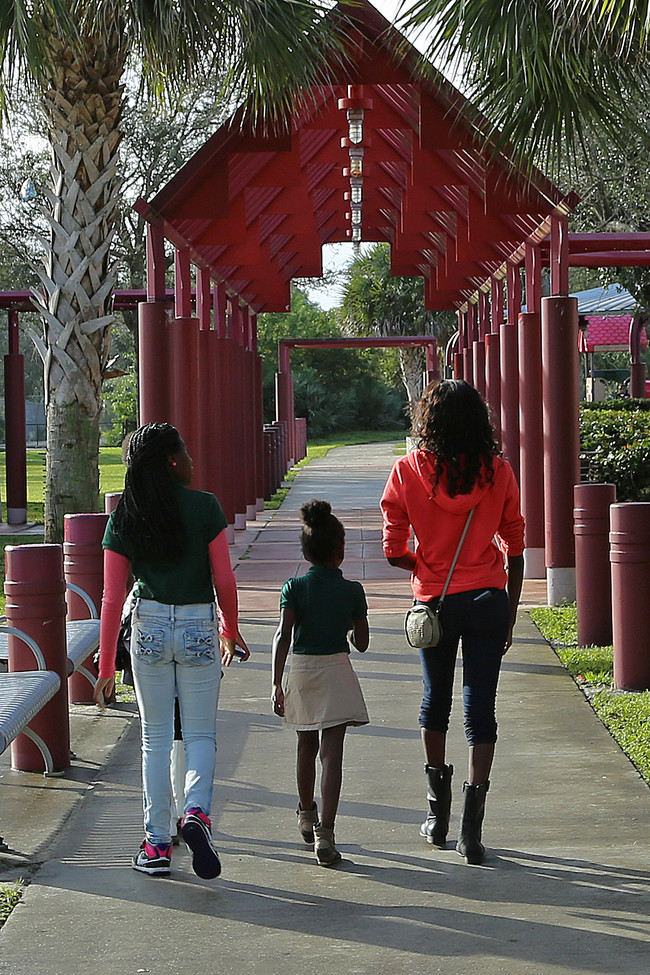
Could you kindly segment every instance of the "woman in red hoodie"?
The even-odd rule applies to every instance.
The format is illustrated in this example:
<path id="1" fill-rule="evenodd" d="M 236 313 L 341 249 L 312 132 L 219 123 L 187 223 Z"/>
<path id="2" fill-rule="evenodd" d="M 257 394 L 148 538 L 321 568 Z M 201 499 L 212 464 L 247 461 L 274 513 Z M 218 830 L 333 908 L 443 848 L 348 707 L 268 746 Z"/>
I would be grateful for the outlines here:
<path id="1" fill-rule="evenodd" d="M 428 386 L 417 407 L 415 429 L 419 448 L 395 462 L 380 501 L 383 515 L 383 551 L 391 565 L 410 571 L 414 601 L 436 607 L 470 511 L 475 509 L 441 609 L 442 640 L 437 646 L 420 650 L 424 679 L 424 692 L 419 719 L 424 750 L 429 811 L 419 833 L 431 844 L 444 848 L 449 826 L 453 766 L 444 763 L 458 644 L 462 640 L 464 721 L 469 750 L 469 776 L 463 787 L 463 807 L 456 850 L 469 863 L 481 863 L 486 853 L 480 837 L 497 733 L 495 699 L 502 657 L 510 647 L 523 578 L 524 522 L 520 512 L 518 487 L 511 466 L 500 457 L 485 402 L 474 388 L 462 380 L 445 380 Z M 407 546 L 412 532 L 415 540 L 414 552 Z"/>

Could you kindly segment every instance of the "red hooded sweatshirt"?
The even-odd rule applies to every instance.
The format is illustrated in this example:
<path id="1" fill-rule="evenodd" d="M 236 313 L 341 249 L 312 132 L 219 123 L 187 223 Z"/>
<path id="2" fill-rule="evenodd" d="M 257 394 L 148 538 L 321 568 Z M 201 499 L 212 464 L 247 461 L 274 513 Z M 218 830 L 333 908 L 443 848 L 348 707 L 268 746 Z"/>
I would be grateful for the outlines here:
<path id="1" fill-rule="evenodd" d="M 398 558 L 406 554 L 411 530 L 415 538 L 416 568 L 410 579 L 415 599 L 427 601 L 441 594 L 470 509 L 476 508 L 448 589 L 449 593 L 492 587 L 505 588 L 504 553 L 514 556 L 522 555 L 524 544 L 524 520 L 520 512 L 518 487 L 510 464 L 498 457 L 493 458 L 493 479 L 490 483 L 482 475 L 470 493 L 450 497 L 445 472 L 435 489 L 435 460 L 430 452 L 418 449 L 397 460 L 389 476 L 380 501 L 383 517 L 383 551 L 387 558 Z"/>

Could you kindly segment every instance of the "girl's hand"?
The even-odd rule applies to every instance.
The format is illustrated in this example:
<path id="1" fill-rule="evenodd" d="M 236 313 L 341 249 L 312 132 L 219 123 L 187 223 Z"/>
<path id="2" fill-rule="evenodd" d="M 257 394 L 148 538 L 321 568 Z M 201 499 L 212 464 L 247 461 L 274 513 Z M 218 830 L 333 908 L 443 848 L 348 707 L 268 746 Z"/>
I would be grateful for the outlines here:
<path id="1" fill-rule="evenodd" d="M 280 684 L 272 686 L 272 691 L 271 700 L 273 704 L 273 709 L 275 714 L 283 718 L 285 712 L 284 703 L 284 692 Z"/>
<path id="2" fill-rule="evenodd" d="M 99 678 L 96 683 L 93 692 L 93 699 L 103 712 L 106 708 L 105 701 L 113 696 L 115 688 L 115 676 L 108 678 Z"/>
<path id="3" fill-rule="evenodd" d="M 246 660 L 250 657 L 250 652 L 239 631 L 236 638 L 228 638 L 220 635 L 220 639 L 221 661 L 224 666 L 230 666 L 234 658 L 241 662 Z M 242 653 L 235 654 L 235 647 L 239 647 Z"/>

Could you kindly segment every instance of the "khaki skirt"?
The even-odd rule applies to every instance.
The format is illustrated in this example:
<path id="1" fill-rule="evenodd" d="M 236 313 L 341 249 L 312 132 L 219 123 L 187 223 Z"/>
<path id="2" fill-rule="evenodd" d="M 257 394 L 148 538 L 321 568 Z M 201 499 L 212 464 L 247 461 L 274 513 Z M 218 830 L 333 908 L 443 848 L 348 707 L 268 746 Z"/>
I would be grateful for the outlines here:
<path id="1" fill-rule="evenodd" d="M 285 689 L 285 724 L 297 731 L 323 730 L 343 724 L 356 726 L 367 724 L 369 719 L 360 685 L 346 652 L 328 655 L 314 655 L 292 654 L 290 670 Z"/>

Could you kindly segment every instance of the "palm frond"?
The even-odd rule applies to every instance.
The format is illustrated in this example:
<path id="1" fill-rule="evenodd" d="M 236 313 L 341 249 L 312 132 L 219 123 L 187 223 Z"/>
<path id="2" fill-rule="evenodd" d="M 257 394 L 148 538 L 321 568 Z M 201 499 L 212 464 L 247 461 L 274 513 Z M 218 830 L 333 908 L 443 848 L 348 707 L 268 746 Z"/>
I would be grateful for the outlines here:
<path id="1" fill-rule="evenodd" d="M 602 132 L 618 138 L 634 122 L 630 110 L 630 94 L 647 92 L 650 81 L 650 61 L 648 57 L 648 2 L 634 3 L 630 0 L 535 0 L 496 0 L 487 4 L 482 0 L 419 0 L 415 3 L 405 0 L 400 12 L 400 23 L 408 28 L 428 24 L 433 31 L 428 56 L 461 67 L 460 84 L 499 131 L 491 136 L 499 149 L 507 147 L 510 153 L 523 159 L 530 155 L 549 167 L 566 155 L 574 156 L 593 133 Z"/>

